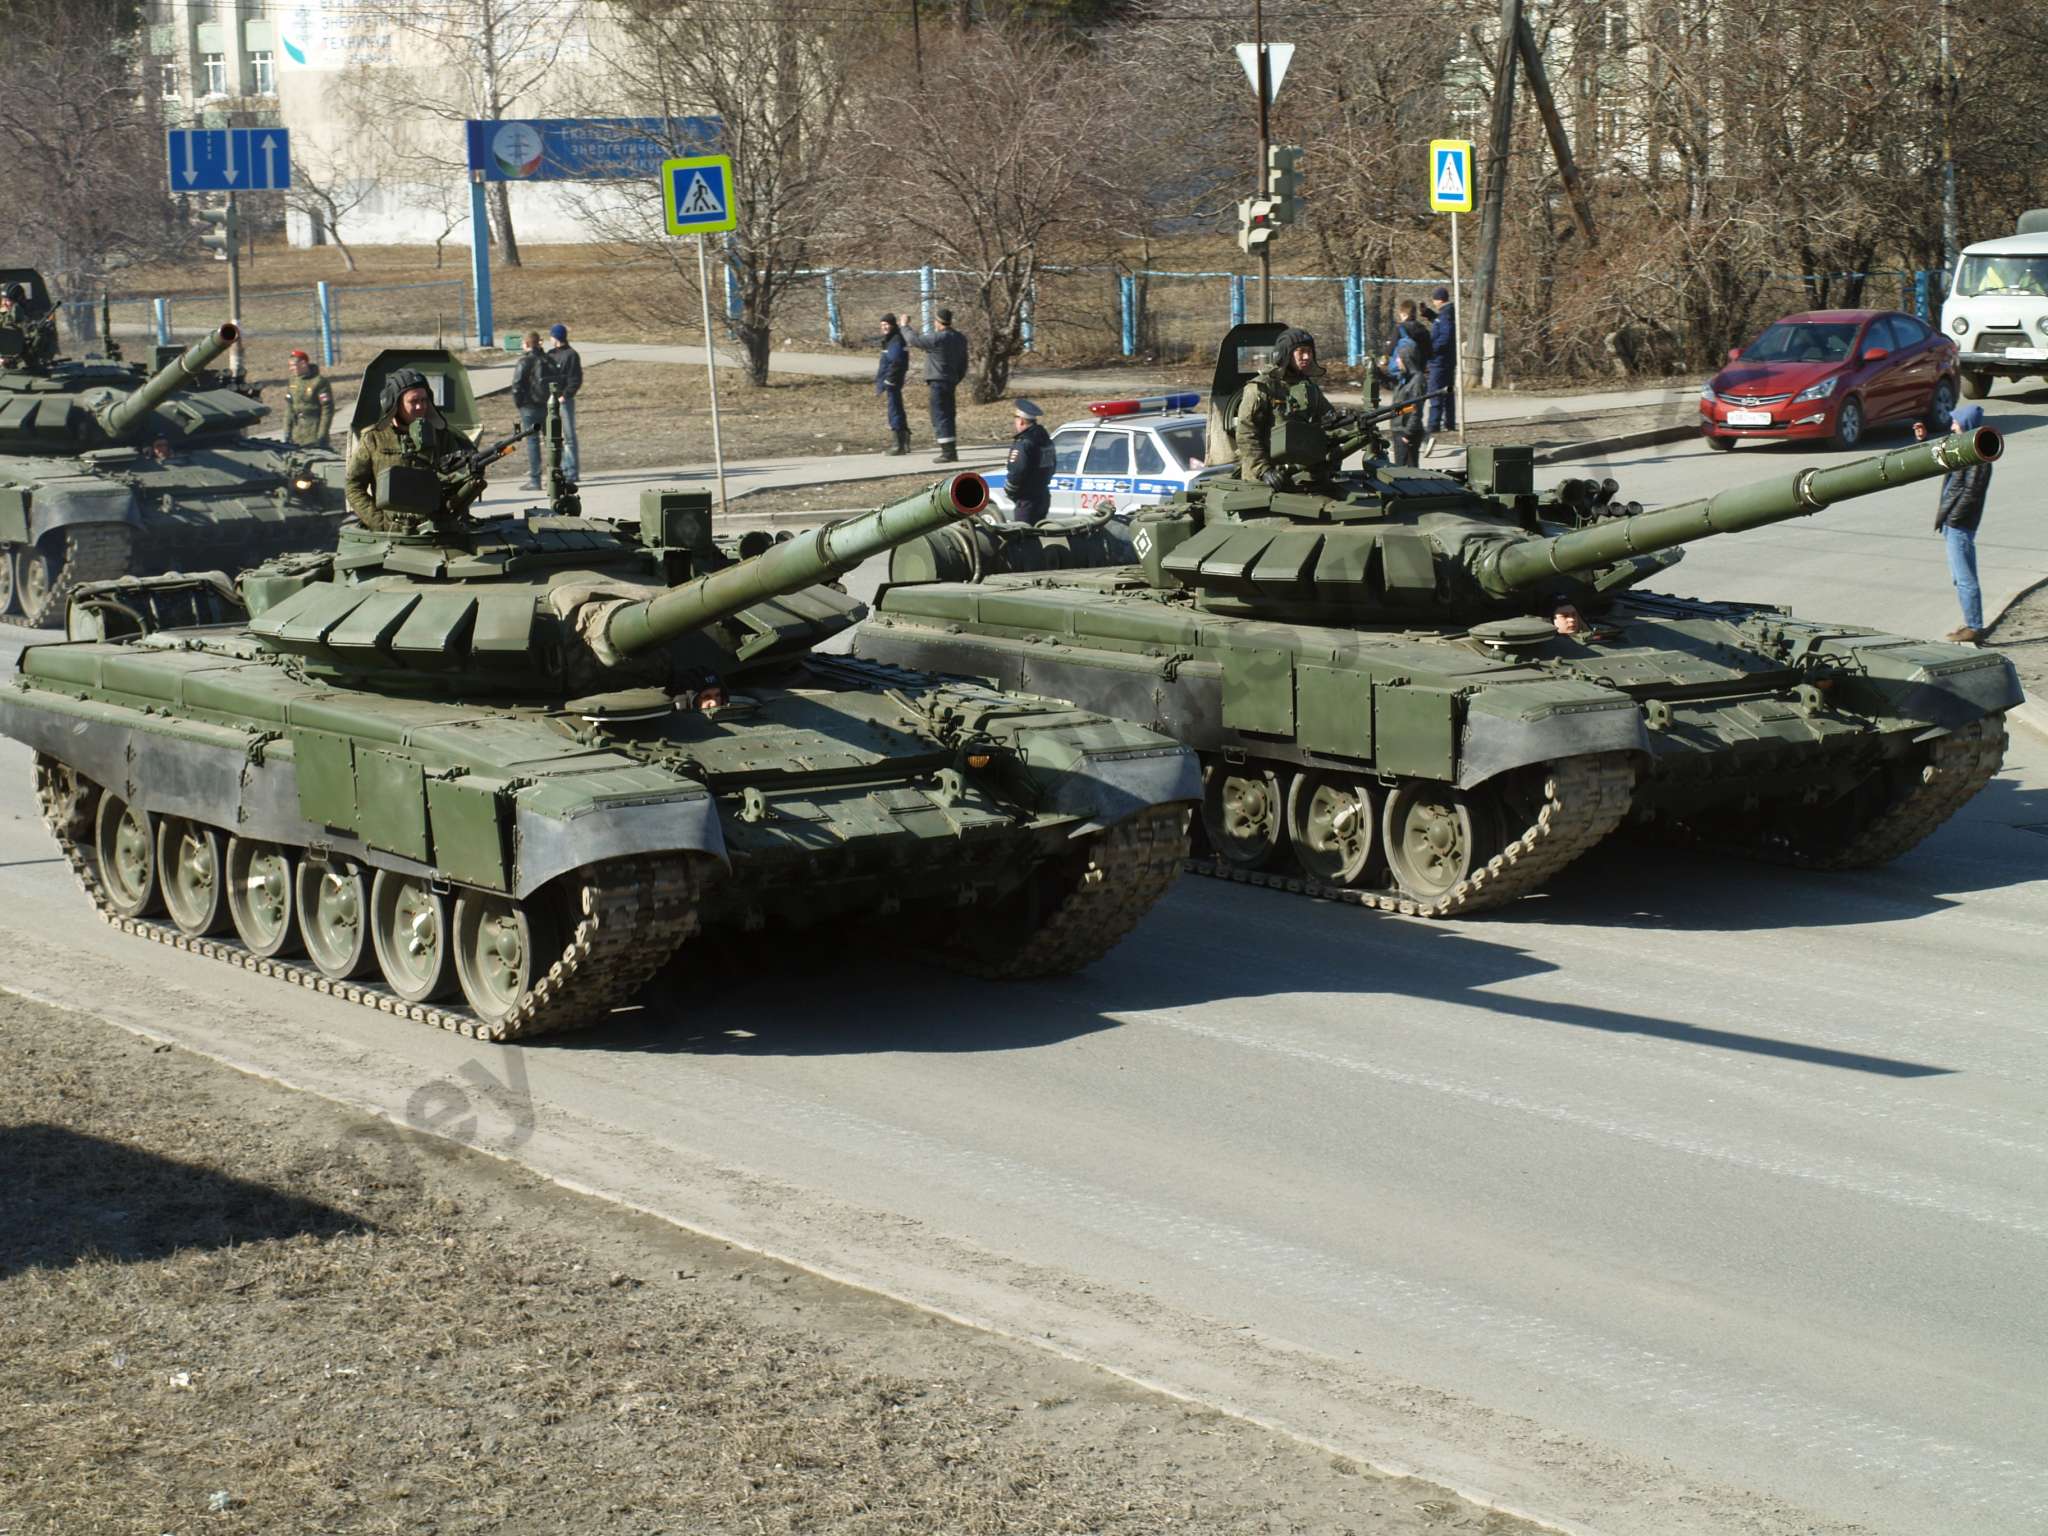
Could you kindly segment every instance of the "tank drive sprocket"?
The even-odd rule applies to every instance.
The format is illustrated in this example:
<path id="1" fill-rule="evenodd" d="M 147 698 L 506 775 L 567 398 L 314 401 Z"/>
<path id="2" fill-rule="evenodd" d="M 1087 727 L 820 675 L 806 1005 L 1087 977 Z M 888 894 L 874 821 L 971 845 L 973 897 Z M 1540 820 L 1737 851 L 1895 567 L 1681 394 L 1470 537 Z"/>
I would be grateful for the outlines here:
<path id="1" fill-rule="evenodd" d="M 6 612 L 0 612 L 0 621 L 30 627 L 61 627 L 72 592 L 82 584 L 114 579 L 131 568 L 133 545 L 132 531 L 125 525 L 76 526 L 48 541 L 60 544 L 63 553 L 52 574 L 40 549 L 16 545 L 0 546 L 0 560 L 7 561 L 13 574 L 15 602 Z"/>

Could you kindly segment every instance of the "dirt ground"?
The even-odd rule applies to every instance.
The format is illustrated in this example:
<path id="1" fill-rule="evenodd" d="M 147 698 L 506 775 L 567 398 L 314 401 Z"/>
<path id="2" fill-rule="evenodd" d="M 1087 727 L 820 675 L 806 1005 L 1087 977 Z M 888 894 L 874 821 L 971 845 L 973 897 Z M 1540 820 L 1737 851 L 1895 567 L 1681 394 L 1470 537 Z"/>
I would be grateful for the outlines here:
<path id="1" fill-rule="evenodd" d="M 202 1532 L 610 1533 L 1131 1533 L 1534 1533 L 1424 1483 L 1388 1479 L 1266 1431 L 548 1185 L 510 1164 L 284 1089 L 104 1023 L 0 992 L 0 1313 L 8 1322 L 0 1379 L 9 1432 L 0 1465 L 0 1530 L 12 1536 L 153 1536 Z M 473 1106 L 493 1137 L 523 1112 L 515 1091 Z"/>
<path id="2" fill-rule="evenodd" d="M 2042 583 L 2024 592 L 1987 628 L 1984 644 L 2002 651 L 2013 661 L 2029 700 L 2048 700 L 2048 583 Z"/>

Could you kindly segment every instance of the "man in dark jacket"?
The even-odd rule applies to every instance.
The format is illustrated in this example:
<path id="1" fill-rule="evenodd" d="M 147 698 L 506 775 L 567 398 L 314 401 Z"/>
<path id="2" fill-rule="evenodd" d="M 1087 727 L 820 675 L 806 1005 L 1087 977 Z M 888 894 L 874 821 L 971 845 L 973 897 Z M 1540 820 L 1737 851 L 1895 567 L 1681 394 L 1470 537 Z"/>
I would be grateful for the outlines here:
<path id="1" fill-rule="evenodd" d="M 1983 638 L 1984 620 L 1974 540 L 1984 509 L 1993 466 L 1983 463 L 1947 473 L 1942 482 L 1934 528 L 1944 536 L 1950 571 L 1962 612 L 1963 624 L 1945 637 L 1949 642 L 1975 644 Z M 1951 432 L 1970 433 L 1983 423 L 1984 415 L 1980 406 L 1967 404 L 1954 411 L 1950 425 Z M 1925 424 L 1915 423 L 1915 438 L 1925 438 Z"/>
<path id="2" fill-rule="evenodd" d="M 566 325 L 557 323 L 550 328 L 551 350 L 546 356 L 548 386 L 561 397 L 562 464 L 561 472 L 571 483 L 579 479 L 579 464 L 575 401 L 583 381 L 583 372 L 579 354 L 569 345 Z"/>
<path id="3" fill-rule="evenodd" d="M 1049 490 L 1055 466 L 1055 450 L 1050 436 L 1041 423 L 1042 409 L 1030 400 L 1019 397 L 1015 407 L 1015 437 L 1008 457 L 1005 490 L 1013 504 L 1013 520 L 1026 524 L 1037 524 L 1049 514 Z"/>
<path id="4" fill-rule="evenodd" d="M 898 316 L 907 346 L 924 352 L 923 373 L 930 397 L 930 414 L 938 450 L 934 462 L 956 462 L 955 395 L 959 383 L 964 379 L 968 366 L 968 344 L 965 336 L 953 329 L 951 309 L 936 309 L 937 329 L 923 335 L 911 327 L 908 314 Z"/>
<path id="5" fill-rule="evenodd" d="M 902 390 L 908 366 L 907 347 L 901 330 L 894 315 L 884 314 L 881 318 L 881 348 L 875 380 L 875 392 L 884 398 L 888 426 L 892 437 L 891 455 L 905 455 L 909 449 L 910 433 L 902 399 Z"/>
<path id="6" fill-rule="evenodd" d="M 539 428 L 544 425 L 549 386 L 548 363 L 540 347 L 540 334 L 535 330 L 524 334 L 522 350 L 515 365 L 511 395 L 523 429 Z M 537 432 L 526 440 L 529 473 L 523 489 L 541 490 L 541 434 Z"/>
<path id="7" fill-rule="evenodd" d="M 1432 393 L 1427 409 L 1428 415 L 1427 431 L 1431 434 L 1457 429 L 1455 377 L 1457 339 L 1455 303 L 1447 287 L 1439 287 L 1434 291 L 1435 317 L 1430 328 L 1430 354 L 1426 369 L 1426 389 Z"/>

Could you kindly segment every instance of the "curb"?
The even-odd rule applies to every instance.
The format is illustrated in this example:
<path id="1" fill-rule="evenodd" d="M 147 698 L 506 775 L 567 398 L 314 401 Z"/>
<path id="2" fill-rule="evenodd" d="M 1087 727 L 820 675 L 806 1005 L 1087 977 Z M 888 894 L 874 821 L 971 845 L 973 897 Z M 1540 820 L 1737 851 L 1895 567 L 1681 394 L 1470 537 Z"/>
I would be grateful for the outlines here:
<path id="1" fill-rule="evenodd" d="M 2031 699 L 2025 699 L 2009 711 L 2009 717 L 2044 740 L 2048 742 L 2048 706 Z"/>

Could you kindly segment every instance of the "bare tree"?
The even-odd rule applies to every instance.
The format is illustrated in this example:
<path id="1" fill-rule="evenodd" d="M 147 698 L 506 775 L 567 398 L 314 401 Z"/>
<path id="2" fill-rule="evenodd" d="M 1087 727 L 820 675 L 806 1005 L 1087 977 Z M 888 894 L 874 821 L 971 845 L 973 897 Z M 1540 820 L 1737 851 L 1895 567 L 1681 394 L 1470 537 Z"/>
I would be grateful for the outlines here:
<path id="1" fill-rule="evenodd" d="M 371 114 L 385 121 L 460 123 L 470 119 L 496 120 L 520 110 L 531 115 L 548 107 L 550 78 L 568 40 L 586 38 L 584 0 L 360 0 L 358 26 L 380 26 L 391 39 L 391 62 L 361 62 L 347 67 L 343 88 Z M 468 169 L 458 134 L 416 135 L 414 157 L 440 176 L 461 177 Z M 491 215 L 504 264 L 521 265 L 507 184 L 495 181 L 490 188 Z"/>
<path id="2" fill-rule="evenodd" d="M 968 32 L 925 37 L 925 76 L 948 82 L 943 90 L 920 86 L 907 53 L 879 61 L 869 77 L 861 137 L 869 152 L 863 197 L 875 216 L 913 237 L 939 264 L 964 272 L 978 323 L 971 397 L 984 403 L 1002 397 L 1023 344 L 1024 309 L 1042 267 L 1064 256 L 1100 257 L 1115 187 L 1109 170 L 1120 99 L 1113 65 L 1053 31 L 992 20 Z"/>
<path id="3" fill-rule="evenodd" d="M 699 154 L 706 147 L 683 136 L 686 118 L 713 115 L 721 125 L 716 150 L 731 155 L 734 169 L 733 208 L 738 222 L 722 258 L 736 276 L 741 304 L 735 328 L 753 385 L 766 384 L 777 303 L 824 254 L 854 205 L 842 172 L 853 78 L 852 62 L 874 38 L 868 21 L 856 13 L 822 11 L 803 0 L 760 0 L 741 6 L 706 0 L 681 5 L 664 0 L 627 0 L 615 8 L 616 41 L 599 49 L 609 100 L 672 123 L 672 155 Z M 577 198 L 588 226 L 609 240 L 656 255 L 677 275 L 667 303 L 678 316 L 696 295 L 695 258 L 687 244 L 663 236 L 659 187 L 644 183 L 622 200 L 610 187 Z"/>
<path id="4" fill-rule="evenodd" d="M 9 243 L 19 254 L 45 268 L 60 293 L 89 295 L 117 263 L 165 255 L 189 239 L 167 192 L 162 123 L 156 109 L 157 92 L 143 89 L 138 7 L 129 0 L 32 0 L 7 6 L 8 42 L 0 57 L 0 150 L 18 187 L 9 209 Z"/>

